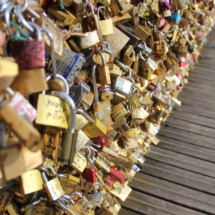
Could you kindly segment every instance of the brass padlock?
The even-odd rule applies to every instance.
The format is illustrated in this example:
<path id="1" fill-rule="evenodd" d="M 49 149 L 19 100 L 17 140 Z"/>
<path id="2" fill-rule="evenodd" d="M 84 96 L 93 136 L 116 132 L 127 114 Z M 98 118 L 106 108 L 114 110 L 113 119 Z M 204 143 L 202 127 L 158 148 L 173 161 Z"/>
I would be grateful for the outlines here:
<path id="1" fill-rule="evenodd" d="M 102 64 L 102 66 L 98 65 L 96 68 L 96 79 L 99 84 L 103 85 L 107 84 L 111 84 L 110 74 L 109 70 L 109 66 L 107 65 L 106 64 L 104 56 L 101 51 L 100 52 L 97 48 L 96 51 L 101 57 L 103 66 Z"/>
<path id="2" fill-rule="evenodd" d="M 107 8 L 103 6 L 100 6 L 98 9 L 97 15 L 98 14 L 99 30 L 100 31 L 102 36 L 109 35 L 115 34 L 114 33 L 113 25 L 112 18 L 111 20 L 108 12 L 109 11 L 105 9 Z M 104 20 L 100 20 L 100 18 L 99 13 L 101 9 L 102 9 L 106 10 L 106 11 L 108 18 L 109 19 Z"/>
<path id="3" fill-rule="evenodd" d="M 123 61 L 122 63 L 127 66 L 130 67 L 131 67 L 135 59 L 135 52 L 132 45 L 129 45 L 129 46 L 126 50 L 123 56 Z"/>

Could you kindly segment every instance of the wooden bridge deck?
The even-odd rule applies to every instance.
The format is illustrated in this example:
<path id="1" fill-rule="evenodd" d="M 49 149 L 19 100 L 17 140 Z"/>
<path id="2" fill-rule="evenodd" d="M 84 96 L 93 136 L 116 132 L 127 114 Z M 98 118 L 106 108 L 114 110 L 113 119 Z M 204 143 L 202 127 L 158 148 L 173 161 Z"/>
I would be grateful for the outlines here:
<path id="1" fill-rule="evenodd" d="M 140 214 L 149 215 L 164 215 L 168 214 L 181 215 L 215 214 L 215 92 L 215 49 L 206 46 L 201 50 L 202 55 L 199 59 L 199 63 L 190 75 L 189 82 L 184 88 L 178 99 L 182 101 L 182 107 L 175 106 L 174 110 L 166 122 L 162 123 L 162 127 L 159 133 L 158 138 L 162 141 L 156 146 L 151 146 L 151 151 L 147 154 L 144 168 L 135 177 L 132 183 L 129 184 L 133 190 L 129 197 L 122 205 L 122 209 L 119 215 L 136 215 Z M 211 43 L 215 44 L 215 30 L 209 34 L 208 39 Z"/>

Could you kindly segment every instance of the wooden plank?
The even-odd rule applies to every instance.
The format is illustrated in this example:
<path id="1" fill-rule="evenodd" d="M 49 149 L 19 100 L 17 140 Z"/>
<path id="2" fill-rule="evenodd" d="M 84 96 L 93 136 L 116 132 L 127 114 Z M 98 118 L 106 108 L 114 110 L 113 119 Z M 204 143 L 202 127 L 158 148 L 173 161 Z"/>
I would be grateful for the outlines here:
<path id="1" fill-rule="evenodd" d="M 178 98 L 181 101 L 182 105 L 182 106 L 191 105 L 196 107 L 197 108 L 204 108 L 206 110 L 214 111 L 215 103 L 215 99 L 210 99 L 199 96 L 194 98 L 191 96 L 186 96 L 188 97 L 183 96 L 182 98 L 182 96 Z M 175 107 L 177 107 L 176 105 Z"/>
<path id="2" fill-rule="evenodd" d="M 172 157 L 172 159 L 178 160 L 183 162 L 191 164 L 202 168 L 203 169 L 207 169 L 214 173 L 215 173 L 215 171 L 214 164 L 210 162 L 201 160 L 196 158 L 195 158 L 182 154 L 171 151 L 157 147 L 153 145 L 151 145 L 151 149 L 152 149 L 150 153 L 161 153 L 166 156 L 168 157 Z"/>
<path id="3" fill-rule="evenodd" d="M 141 181 L 145 181 L 147 183 L 152 184 L 158 187 L 160 187 L 164 190 L 169 190 L 175 194 L 176 193 L 180 195 L 185 196 L 192 199 L 197 201 L 196 204 L 198 204 L 198 201 L 202 203 L 208 204 L 208 206 L 211 205 L 214 207 L 215 207 L 215 197 L 212 195 L 208 194 L 185 187 L 162 179 L 148 175 L 144 173 L 140 173 L 139 175 L 138 173 L 136 178 Z M 144 187 L 143 185 L 143 189 L 144 191 Z"/>
<path id="4" fill-rule="evenodd" d="M 215 209 L 215 205 L 208 203 L 210 199 L 206 194 L 192 190 L 176 184 L 159 179 L 156 178 L 142 173 L 138 174 L 137 174 L 133 181 L 130 185 L 131 187 L 135 187 L 139 192 L 143 192 L 170 202 L 175 203 L 180 205 L 203 213 L 214 214 Z"/>
<path id="5" fill-rule="evenodd" d="M 160 210 L 156 208 L 151 206 L 144 202 L 140 199 L 132 198 L 134 197 L 129 196 L 124 203 L 122 201 L 121 203 L 124 208 L 128 209 L 130 213 L 126 213 L 129 215 L 133 215 L 133 211 L 136 213 L 140 213 L 142 215 L 142 214 L 147 215 L 170 215 L 170 213 L 167 213 Z M 124 215 L 121 211 L 119 214 Z"/>
<path id="6" fill-rule="evenodd" d="M 209 118 L 215 119 L 214 112 L 214 111 L 203 108 L 204 107 L 194 105 L 188 104 L 185 102 L 183 104 L 183 111 L 184 113 L 188 112 L 189 113 L 193 113 L 197 115 L 203 116 Z M 182 110 L 182 107 L 178 106 L 174 106 L 173 110 Z"/>
<path id="7" fill-rule="evenodd" d="M 130 214 L 135 215 L 141 215 L 141 213 L 137 213 L 126 208 L 122 207 L 118 214 L 121 215 L 132 215 Z"/>
<path id="8" fill-rule="evenodd" d="M 173 150 L 177 150 L 175 148 L 175 146 L 182 148 L 181 151 L 183 148 L 185 152 L 183 153 L 191 153 L 192 150 L 194 150 L 194 151 L 193 155 L 190 156 L 194 157 L 204 157 L 205 155 L 214 156 L 215 151 L 207 148 L 206 149 L 203 143 L 203 146 L 198 146 L 200 145 L 193 144 L 189 142 L 182 141 L 180 137 L 178 139 L 174 138 L 174 139 L 167 134 L 166 136 L 161 134 L 162 135 L 158 134 L 157 136 L 160 140 L 163 146 L 163 144 L 168 144 L 168 146 L 164 146 L 165 147 L 173 147 Z M 211 162 L 213 161 L 211 159 L 207 159 Z M 159 148 L 161 144 L 158 144 L 158 146 Z M 188 150 L 191 152 L 186 152 L 186 150 Z M 200 153 L 203 153 L 199 155 L 196 155 Z"/>
<path id="9" fill-rule="evenodd" d="M 168 171 L 165 169 L 158 168 L 158 167 L 153 165 L 149 165 L 146 163 L 141 171 L 141 172 L 154 177 L 170 182 L 198 191 L 212 195 L 214 195 L 215 193 L 215 186 L 206 184 L 201 181 L 194 180 L 193 178 L 184 177 L 185 174 L 183 169 L 183 171 L 182 174 L 175 174 L 174 170 L 175 168 L 174 166 L 173 171 Z"/>
<path id="10" fill-rule="evenodd" d="M 187 83 L 184 89 L 186 89 L 187 86 L 191 86 L 195 88 L 198 88 L 203 89 L 207 91 L 207 90 L 210 91 L 215 89 L 215 85 L 206 85 L 202 83 L 196 83 L 188 80 L 188 85 Z M 179 98 L 182 94 L 183 96 L 183 91 L 179 96 Z"/>
<path id="11" fill-rule="evenodd" d="M 215 163 L 215 159 L 214 152 L 213 154 L 210 150 L 206 149 L 208 152 L 203 152 L 202 147 L 197 146 L 182 142 L 182 141 L 173 140 L 169 138 L 161 137 L 159 135 L 159 139 L 162 141 L 157 145 L 157 147 L 169 150 L 170 151 L 176 152 L 195 158 L 207 161 L 213 163 Z"/>
<path id="12" fill-rule="evenodd" d="M 168 126 L 177 128 L 181 130 L 185 130 L 190 132 L 194 134 L 201 134 L 201 135 L 213 138 L 215 138 L 215 130 L 211 128 L 205 127 L 195 124 L 188 122 L 182 121 L 184 120 L 178 120 L 180 119 L 174 120 L 174 119 L 169 117 L 165 123 L 164 122 L 164 126 Z"/>
<path id="13" fill-rule="evenodd" d="M 148 157 L 154 160 L 162 162 L 179 168 L 191 171 L 196 173 L 214 178 L 215 178 L 215 172 L 208 168 L 203 167 L 199 165 L 197 165 L 201 163 L 202 162 L 198 162 L 197 164 L 190 163 L 188 158 L 190 157 L 183 155 L 178 156 L 178 154 L 173 152 L 169 152 L 171 155 L 166 154 L 167 150 L 161 149 L 160 148 L 159 152 L 153 148 L 153 146 L 152 145 L 152 150 L 148 152 L 146 156 L 144 157 L 148 158 Z"/>
<path id="14" fill-rule="evenodd" d="M 211 150 L 215 150 L 215 143 L 213 138 L 209 138 L 204 136 L 198 135 L 190 135 L 190 133 L 186 131 L 179 130 L 176 128 L 169 127 L 165 127 L 165 129 L 161 129 L 159 132 L 159 136 L 169 137 L 170 138 L 174 140 L 178 140 L 191 144 L 195 145 L 200 146 L 203 148 L 206 148 Z M 213 154 L 213 151 L 212 152 Z"/>
<path id="15" fill-rule="evenodd" d="M 190 113 L 183 114 L 183 112 L 181 112 L 173 111 L 170 116 L 171 118 L 178 119 L 188 122 L 194 123 L 199 125 L 204 126 L 211 128 L 215 128 L 215 120 L 213 119 L 207 118 Z"/>
<path id="16" fill-rule="evenodd" d="M 168 202 L 151 196 L 143 193 L 138 192 L 134 190 L 133 190 L 129 198 L 135 199 L 135 201 L 141 202 L 141 204 L 143 203 L 149 206 L 154 209 L 155 208 L 167 214 L 172 213 L 170 214 L 177 215 L 188 215 L 186 214 L 192 215 L 203 214 L 198 212 L 173 204 Z M 154 213 L 155 212 L 151 213 L 154 214 Z"/>

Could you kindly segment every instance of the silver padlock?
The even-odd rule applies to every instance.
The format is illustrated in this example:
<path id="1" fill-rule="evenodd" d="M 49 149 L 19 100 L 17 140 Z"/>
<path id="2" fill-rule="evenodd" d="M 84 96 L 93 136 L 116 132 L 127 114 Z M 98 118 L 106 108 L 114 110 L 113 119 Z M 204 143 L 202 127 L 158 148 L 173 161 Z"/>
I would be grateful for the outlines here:
<path id="1" fill-rule="evenodd" d="M 117 78 L 114 85 L 114 91 L 118 92 L 128 97 L 131 96 L 132 93 L 135 86 L 135 82 L 131 77 L 131 69 L 127 66 L 124 65 L 120 62 L 116 60 L 115 63 L 123 69 L 124 71 L 129 72 L 129 76 L 124 78 L 120 77 L 122 76 L 117 77 Z"/>

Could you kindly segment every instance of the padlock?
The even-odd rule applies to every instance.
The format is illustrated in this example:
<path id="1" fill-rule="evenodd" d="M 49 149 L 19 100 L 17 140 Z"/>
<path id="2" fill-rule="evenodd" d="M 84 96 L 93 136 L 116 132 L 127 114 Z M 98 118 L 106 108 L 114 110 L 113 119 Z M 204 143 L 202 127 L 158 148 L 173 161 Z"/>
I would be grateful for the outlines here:
<path id="1" fill-rule="evenodd" d="M 102 66 L 98 65 L 96 68 L 96 77 L 97 83 L 102 84 L 100 85 L 111 84 L 111 82 L 109 70 L 109 66 L 107 66 L 103 55 L 102 52 L 97 49 L 96 48 L 96 52 L 101 56 L 103 66 L 102 64 Z"/>
<path id="2" fill-rule="evenodd" d="M 43 189 L 43 180 L 41 174 L 39 170 L 35 169 L 35 170 L 28 171 L 23 173 L 21 176 L 21 181 L 22 189 L 24 194 L 28 194 L 31 193 L 36 192 Z M 34 186 L 30 186 L 32 185 L 33 182 L 34 184 Z"/>
<path id="3" fill-rule="evenodd" d="M 86 18 L 85 16 L 82 20 L 82 27 L 83 33 L 96 31 L 99 30 L 99 24 L 97 14 L 96 16 L 94 12 L 93 5 L 89 2 L 87 2 L 87 6 L 89 6 L 91 10 L 91 14 L 90 12 L 89 17 L 86 13 Z"/>
<path id="4" fill-rule="evenodd" d="M 63 76 L 69 83 L 73 82 L 78 73 L 82 68 L 83 64 L 85 63 L 85 59 L 84 58 L 81 54 L 77 54 L 70 50 L 64 47 L 62 56 L 59 57 L 56 61 L 56 66 L 57 74 L 59 74 Z"/>
<path id="5" fill-rule="evenodd" d="M 131 116 L 132 114 L 132 119 L 135 120 L 144 120 L 149 116 L 148 112 L 141 107 L 142 108 L 134 108 L 132 109 L 132 113 Z"/>
<path id="6" fill-rule="evenodd" d="M 94 168 L 94 164 L 95 165 L 93 160 L 91 160 L 90 155 L 91 153 L 90 148 L 89 148 L 85 146 L 86 147 L 81 148 L 84 150 L 87 150 L 88 152 L 87 159 L 88 157 L 88 163 L 90 163 L 90 165 L 87 165 L 85 169 L 82 174 L 82 177 L 89 182 L 94 183 L 96 183 L 96 172 Z"/>
<path id="7" fill-rule="evenodd" d="M 43 91 L 43 93 L 39 95 L 37 106 L 37 111 L 36 124 L 51 126 L 55 127 L 68 129 L 69 125 L 67 124 L 69 124 L 67 120 L 67 110 L 65 104 L 66 103 L 63 103 L 61 99 L 51 95 L 45 95 L 45 91 Z M 57 74 L 57 77 L 61 79 L 64 83 L 66 90 L 66 94 L 69 94 L 69 89 L 68 84 L 64 78 L 60 75 Z M 51 76 L 47 76 L 47 80 L 51 79 Z"/>
<path id="8" fill-rule="evenodd" d="M 44 28 L 51 34 L 54 42 L 54 53 L 56 57 L 58 57 L 62 55 L 63 49 L 63 36 L 60 30 L 53 24 L 51 20 L 47 18 L 47 15 L 43 12 L 40 17 L 40 18 L 35 20 L 35 23 Z M 46 35 L 44 35 L 43 38 L 45 42 L 45 47 L 48 52 L 51 52 L 52 48 L 52 45 L 50 39 L 51 38 Z"/>
<path id="9" fill-rule="evenodd" d="M 9 130 L 10 130 L 18 137 L 19 143 L 20 145 L 20 143 L 24 144 L 27 148 L 33 151 L 36 151 L 42 147 L 42 141 L 40 133 L 33 127 L 31 123 L 30 123 L 23 117 L 18 114 L 15 108 L 8 104 L 8 100 L 6 100 L 4 105 L 0 110 L 0 114 L 2 122 L 3 122 L 7 125 Z M 9 146 L 3 140 L 5 139 L 4 128 L 3 124 L 1 124 L 2 145 L 0 146 L 4 145 L 4 147 Z M 2 143 L 4 142 L 5 144 Z"/>
<path id="10" fill-rule="evenodd" d="M 129 46 L 126 50 L 123 56 L 123 60 L 122 63 L 127 66 L 130 67 L 131 67 L 135 59 L 135 52 L 132 45 L 129 45 Z"/>
<path id="11" fill-rule="evenodd" d="M 74 206 L 74 201 L 71 199 L 75 197 L 72 196 L 72 193 L 69 197 L 68 195 L 69 202 L 69 205 L 68 203 L 67 205 L 65 200 L 67 200 L 68 201 L 67 199 L 58 200 L 55 202 L 53 203 L 57 206 L 59 207 L 64 211 L 62 212 L 68 215 L 81 215 L 82 213 L 77 210 Z M 84 197 L 78 192 L 74 192 L 77 194 L 81 196 L 82 199 Z"/>
<path id="12" fill-rule="evenodd" d="M 88 196 L 89 200 L 90 203 L 94 205 L 94 204 L 98 205 L 96 204 L 102 204 L 102 203 L 104 199 L 104 194 L 102 190 L 101 189 L 101 185 L 97 182 L 93 184 L 94 193 L 93 194 L 89 194 Z M 96 190 L 96 185 L 99 186 L 99 191 Z"/>
<path id="13" fill-rule="evenodd" d="M 88 36 L 87 37 L 83 36 L 85 37 L 81 37 L 79 38 L 80 42 L 80 45 L 82 49 L 86 49 L 99 43 L 100 42 L 99 39 L 97 31 L 91 31 L 93 32 L 88 32 Z"/>
<path id="14" fill-rule="evenodd" d="M 60 128 L 47 127 L 43 127 L 41 131 L 40 132 L 42 133 L 43 137 L 43 141 L 44 143 L 42 151 L 44 156 L 46 157 L 50 157 L 55 161 L 57 162 L 58 161 L 58 157 L 62 150 L 61 146 L 62 130 L 58 129 Z"/>
<path id="15" fill-rule="evenodd" d="M 100 120 L 104 119 L 107 115 L 109 115 L 111 111 L 111 107 L 110 100 L 100 101 L 99 101 L 97 85 L 96 78 L 96 71 L 95 71 L 97 66 L 95 65 L 94 64 L 92 70 L 93 86 L 94 90 L 95 102 L 93 102 L 93 104 L 94 116 L 98 118 Z M 99 136 L 101 136 L 100 134 Z"/>
<path id="16" fill-rule="evenodd" d="M 159 26 L 158 25 L 158 30 L 164 32 L 164 33 L 168 33 L 171 26 L 170 25 L 167 21 L 166 19 L 161 16 L 161 20 Z"/>
<path id="17" fill-rule="evenodd" d="M 114 91 L 116 91 L 123 94 L 124 95 L 128 97 L 130 96 L 133 91 L 135 84 L 134 80 L 131 77 L 131 69 L 127 66 L 124 65 L 118 61 L 115 61 L 115 62 L 118 66 L 122 67 L 122 69 L 128 72 L 129 72 L 129 76 L 124 78 L 120 77 L 120 76 L 116 78 L 116 80 L 114 86 Z M 131 81 L 128 81 L 129 80 Z"/>
<path id="18" fill-rule="evenodd" d="M 78 109 L 79 113 L 84 114 L 85 118 L 89 121 L 88 124 L 83 127 L 82 130 L 89 138 L 93 138 L 98 137 L 104 135 L 106 135 L 106 126 L 97 118 L 96 117 L 92 119 L 86 112 L 82 110 L 80 113 L 80 109 Z"/>
<path id="19" fill-rule="evenodd" d="M 48 13 L 52 15 L 55 19 L 61 22 L 63 26 L 67 26 L 73 24 L 73 23 L 77 23 L 77 18 L 71 13 L 66 9 L 64 7 L 64 10 L 60 9 L 57 5 L 57 8 L 54 4 L 54 6 L 48 7 Z"/>
<path id="20" fill-rule="evenodd" d="M 125 107 L 124 107 L 122 103 L 119 103 L 119 104 L 113 107 L 111 111 L 111 117 L 112 117 L 114 121 L 118 121 L 122 118 L 128 115 L 129 115 L 129 113 Z"/>
<path id="21" fill-rule="evenodd" d="M 122 184 L 124 183 L 126 178 L 125 179 L 125 174 L 123 172 L 119 171 L 113 167 L 112 168 L 111 166 L 109 175 L 114 179 Z"/>
<path id="22" fill-rule="evenodd" d="M 74 101 L 65 93 L 63 92 L 56 92 L 52 95 L 54 95 L 62 99 L 66 102 L 70 109 L 70 114 L 68 117 L 68 123 L 69 125 L 68 130 L 67 130 L 62 133 L 62 141 L 61 145 L 62 149 L 62 152 L 59 157 L 59 161 L 62 163 L 69 165 L 69 164 L 73 163 L 76 150 L 76 145 L 78 132 L 74 130 L 75 126 L 76 110 Z"/>
<path id="23" fill-rule="evenodd" d="M 88 138 L 82 130 L 79 130 L 78 132 L 77 141 L 76 148 L 76 152 L 77 152 L 88 143 L 90 139 Z"/>
<path id="24" fill-rule="evenodd" d="M 150 16 L 149 12 L 149 8 L 147 7 L 146 3 L 144 3 L 140 5 L 138 13 L 138 16 L 145 19 L 145 20 L 149 20 L 149 16 Z"/>
<path id="25" fill-rule="evenodd" d="M 21 40 L 17 40 L 13 42 L 13 45 L 12 54 L 19 66 L 19 69 L 25 69 L 44 68 L 45 66 L 45 47 L 44 42 L 41 38 L 41 32 L 39 28 L 40 27 L 35 24 L 28 23 L 33 26 L 36 31 L 37 39 L 23 41 Z"/>
<path id="26" fill-rule="evenodd" d="M 136 35 L 141 39 L 144 41 L 146 41 L 148 37 L 150 34 L 144 29 L 142 25 L 140 25 L 140 24 L 136 26 L 133 31 L 135 34 Z"/>
<path id="27" fill-rule="evenodd" d="M 58 177 L 57 178 L 55 173 L 54 178 L 49 181 L 48 180 L 46 174 L 46 169 L 52 169 L 53 172 L 55 172 L 52 168 L 48 166 L 45 166 L 41 168 L 42 170 L 42 177 L 44 182 L 44 186 L 51 201 L 55 201 L 65 194 L 65 191 Z"/>
<path id="28" fill-rule="evenodd" d="M 164 55 L 165 53 L 165 44 L 166 46 L 165 42 L 164 37 L 162 32 L 158 31 L 158 34 L 161 35 L 159 41 L 154 41 L 154 48 L 153 50 L 155 54 L 160 55 Z"/>
<path id="29" fill-rule="evenodd" d="M 107 8 L 103 6 L 100 6 L 98 9 L 97 15 L 98 14 L 99 30 L 100 31 L 102 36 L 110 35 L 114 34 L 113 24 L 112 19 L 111 20 L 108 12 L 109 11 L 105 9 Z M 100 20 L 100 18 L 99 13 L 101 9 L 102 9 L 106 10 L 107 16 L 108 18 L 105 20 Z"/>
<path id="30" fill-rule="evenodd" d="M 22 68 L 29 68 L 26 70 L 20 70 L 18 75 L 12 84 L 11 87 L 13 90 L 18 91 L 24 95 L 40 92 L 44 90 L 47 90 L 48 87 L 45 78 L 45 71 L 43 67 L 45 62 L 44 53 L 44 43 L 41 39 L 41 30 L 38 25 L 37 25 L 33 23 L 28 24 L 34 28 L 36 32 L 38 37 L 37 40 L 31 40 L 35 42 L 30 42 L 31 48 L 29 49 L 25 48 L 28 43 L 27 41 L 24 46 L 23 41 L 17 41 L 17 46 L 23 44 L 23 48 L 23 49 L 27 51 L 28 49 L 28 54 L 24 51 L 21 52 L 26 54 L 26 62 L 25 60 L 25 56 L 21 55 L 15 51 L 14 52 L 14 57 L 16 54 L 17 60 L 18 60 L 21 67 Z M 32 56 L 29 54 L 32 53 Z M 15 47 L 13 48 L 17 48 L 19 47 Z M 39 51 L 39 55 L 37 55 L 38 53 Z M 36 63 L 36 67 L 35 69 L 35 65 Z M 16 49 L 19 50 L 20 52 L 20 49 Z M 18 57 L 21 56 L 21 58 Z"/>

